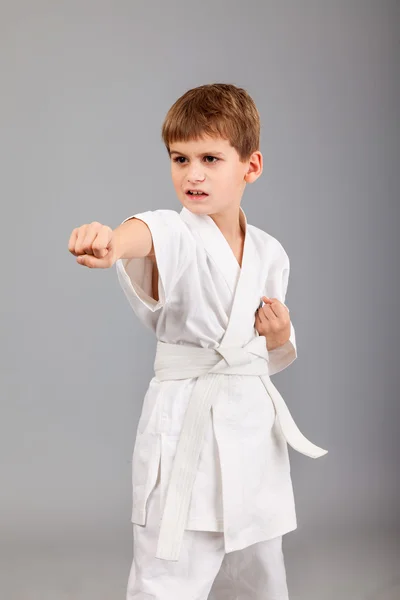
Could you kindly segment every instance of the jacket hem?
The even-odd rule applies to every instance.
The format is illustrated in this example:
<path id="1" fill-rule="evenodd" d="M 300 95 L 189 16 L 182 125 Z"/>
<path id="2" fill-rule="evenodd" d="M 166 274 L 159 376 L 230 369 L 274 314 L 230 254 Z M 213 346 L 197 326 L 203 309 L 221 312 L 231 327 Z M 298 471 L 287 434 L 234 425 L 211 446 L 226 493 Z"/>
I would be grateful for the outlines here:
<path id="1" fill-rule="evenodd" d="M 257 529 L 258 530 L 250 530 L 247 535 L 240 534 L 240 539 L 233 542 L 227 542 L 225 536 L 225 552 L 229 553 L 234 551 L 241 550 L 251 545 L 259 542 L 266 541 L 282 536 L 297 529 L 298 525 L 296 520 L 291 522 L 290 522 L 283 527 L 278 528 L 274 530 L 269 531 Z"/>

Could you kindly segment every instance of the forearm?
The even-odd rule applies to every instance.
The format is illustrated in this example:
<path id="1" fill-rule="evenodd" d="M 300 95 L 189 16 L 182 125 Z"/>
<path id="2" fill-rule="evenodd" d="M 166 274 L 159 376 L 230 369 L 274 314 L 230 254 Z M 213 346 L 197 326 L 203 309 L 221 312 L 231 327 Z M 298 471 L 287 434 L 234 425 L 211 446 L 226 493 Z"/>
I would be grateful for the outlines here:
<path id="1" fill-rule="evenodd" d="M 117 259 L 141 258 L 152 253 L 153 249 L 151 232 L 146 223 L 136 218 L 132 218 L 127 220 L 117 227 L 113 232 L 113 242 Z"/>

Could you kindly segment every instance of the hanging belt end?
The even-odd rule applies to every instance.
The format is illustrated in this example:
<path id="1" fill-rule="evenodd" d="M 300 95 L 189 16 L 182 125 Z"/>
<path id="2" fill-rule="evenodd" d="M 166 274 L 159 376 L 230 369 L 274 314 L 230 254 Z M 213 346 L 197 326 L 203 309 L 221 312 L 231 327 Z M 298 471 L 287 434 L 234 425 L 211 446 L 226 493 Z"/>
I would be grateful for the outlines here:
<path id="1" fill-rule="evenodd" d="M 155 556 L 157 558 L 168 561 L 178 561 L 181 553 L 182 540 L 178 538 L 175 531 L 175 537 L 173 533 L 168 536 L 168 540 L 166 534 L 161 533 L 158 540 L 157 549 Z"/>
<path id="2" fill-rule="evenodd" d="M 178 548 L 174 549 L 170 548 L 166 546 L 162 546 L 158 545 L 157 551 L 155 555 L 156 558 L 163 560 L 169 561 L 173 561 L 177 562 L 179 559 L 180 552 Z"/>
<path id="3" fill-rule="evenodd" d="M 310 457 L 316 459 L 326 455 L 328 452 L 329 451 L 321 448 L 316 448 L 318 449 L 314 451 L 309 454 Z"/>

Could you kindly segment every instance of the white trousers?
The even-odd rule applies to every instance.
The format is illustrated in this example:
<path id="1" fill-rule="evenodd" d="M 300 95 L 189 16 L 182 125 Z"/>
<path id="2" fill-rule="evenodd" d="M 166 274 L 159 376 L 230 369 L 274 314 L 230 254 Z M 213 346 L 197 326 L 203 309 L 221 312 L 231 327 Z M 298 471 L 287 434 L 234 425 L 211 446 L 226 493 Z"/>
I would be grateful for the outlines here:
<path id="1" fill-rule="evenodd" d="M 160 499 L 160 487 L 159 479 L 148 500 L 147 526 L 133 525 L 133 560 L 129 576 L 126 600 L 289 600 L 286 578 L 286 573 L 282 548 L 282 536 L 262 542 L 257 543 L 238 551 L 225 553 L 224 548 L 224 534 L 220 532 L 185 531 L 179 562 L 155 558 L 160 525 L 161 514 L 159 509 Z"/>

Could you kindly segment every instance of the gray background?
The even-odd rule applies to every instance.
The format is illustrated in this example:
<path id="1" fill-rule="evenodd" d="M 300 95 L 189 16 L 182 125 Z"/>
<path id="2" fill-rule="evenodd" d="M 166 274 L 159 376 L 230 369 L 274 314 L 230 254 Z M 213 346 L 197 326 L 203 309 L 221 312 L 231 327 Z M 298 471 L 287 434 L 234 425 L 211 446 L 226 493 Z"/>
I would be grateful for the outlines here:
<path id="1" fill-rule="evenodd" d="M 170 105 L 190 87 L 218 81 L 244 86 L 254 98 L 262 118 L 261 148 L 265 163 L 263 176 L 245 191 L 243 206 L 249 221 L 279 238 L 292 259 L 287 301 L 296 328 L 299 356 L 291 368 L 273 378 L 305 435 L 331 452 L 316 462 L 291 451 L 299 528 L 283 539 L 291 599 L 399 599 L 399 537 L 399 378 L 398 355 L 399 226 L 400 2 L 384 0 L 201 2 L 67 1 L 3 2 L 0 15 L 0 133 L 2 234 L 0 488 L 0 597 L 9 599 L 123 599 L 131 560 L 131 455 L 143 397 L 151 374 L 155 340 L 136 320 L 117 282 L 115 269 L 94 271 L 78 265 L 66 248 L 72 228 L 96 219 L 115 228 L 124 218 L 144 209 L 180 208 L 170 180 L 168 158 L 160 137 L 161 123 Z"/>

